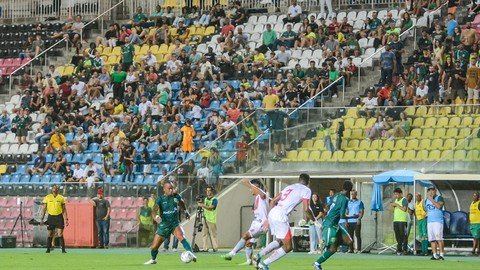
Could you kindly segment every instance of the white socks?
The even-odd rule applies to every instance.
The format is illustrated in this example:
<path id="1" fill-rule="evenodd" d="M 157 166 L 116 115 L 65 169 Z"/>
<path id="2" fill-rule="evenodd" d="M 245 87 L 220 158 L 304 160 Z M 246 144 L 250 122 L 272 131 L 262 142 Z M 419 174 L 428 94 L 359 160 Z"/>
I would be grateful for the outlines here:
<path id="1" fill-rule="evenodd" d="M 246 247 L 245 252 L 247 261 L 251 261 L 252 255 L 253 253 L 253 249 L 250 247 Z"/>
<path id="2" fill-rule="evenodd" d="M 278 260 L 282 257 L 286 255 L 287 254 L 283 248 L 281 247 L 274 251 L 270 257 L 265 260 L 264 259 L 264 264 L 268 265 Z"/>
<path id="3" fill-rule="evenodd" d="M 246 242 L 242 237 L 242 240 L 241 238 L 230 253 L 230 255 L 234 256 L 239 251 L 245 246 Z"/>
<path id="4" fill-rule="evenodd" d="M 272 251 L 280 247 L 280 243 L 277 241 L 272 241 L 262 250 L 259 253 L 260 256 L 263 257 L 268 254 Z"/>

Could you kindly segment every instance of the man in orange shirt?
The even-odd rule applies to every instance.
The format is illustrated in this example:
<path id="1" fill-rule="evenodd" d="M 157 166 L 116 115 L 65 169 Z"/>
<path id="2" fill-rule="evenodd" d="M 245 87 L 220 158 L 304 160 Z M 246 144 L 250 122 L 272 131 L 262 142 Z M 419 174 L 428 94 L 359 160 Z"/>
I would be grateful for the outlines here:
<path id="1" fill-rule="evenodd" d="M 237 123 L 241 114 L 241 110 L 237 108 L 236 104 L 235 103 L 231 103 L 229 108 L 226 113 L 234 123 Z"/>
<path id="2" fill-rule="evenodd" d="M 190 119 L 187 119 L 185 125 L 181 128 L 181 132 L 183 133 L 182 145 L 181 146 L 183 152 L 193 152 L 194 150 L 194 144 L 193 140 L 196 134 L 196 133 L 193 127 L 192 128 L 192 123 Z"/>

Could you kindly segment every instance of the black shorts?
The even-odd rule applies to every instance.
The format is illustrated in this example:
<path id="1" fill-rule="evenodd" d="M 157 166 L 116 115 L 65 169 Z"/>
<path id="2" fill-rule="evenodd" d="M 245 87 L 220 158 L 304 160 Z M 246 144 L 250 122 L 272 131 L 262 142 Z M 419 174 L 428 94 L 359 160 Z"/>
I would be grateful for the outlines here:
<path id="1" fill-rule="evenodd" d="M 272 136 L 272 140 L 274 144 L 285 144 L 286 131 L 284 130 L 273 130 Z"/>
<path id="2" fill-rule="evenodd" d="M 47 230 L 62 229 L 64 229 L 64 219 L 62 214 L 58 215 L 48 215 L 47 221 L 46 222 L 47 226 Z"/>

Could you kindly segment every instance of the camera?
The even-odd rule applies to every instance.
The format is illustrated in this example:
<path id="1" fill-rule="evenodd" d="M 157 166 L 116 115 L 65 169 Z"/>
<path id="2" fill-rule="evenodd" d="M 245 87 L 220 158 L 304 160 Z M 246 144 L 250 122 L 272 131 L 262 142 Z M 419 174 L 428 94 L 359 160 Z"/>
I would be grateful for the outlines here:
<path id="1" fill-rule="evenodd" d="M 204 201 L 205 197 L 204 195 L 197 195 L 195 198 L 196 202 L 198 203 L 202 203 Z"/>

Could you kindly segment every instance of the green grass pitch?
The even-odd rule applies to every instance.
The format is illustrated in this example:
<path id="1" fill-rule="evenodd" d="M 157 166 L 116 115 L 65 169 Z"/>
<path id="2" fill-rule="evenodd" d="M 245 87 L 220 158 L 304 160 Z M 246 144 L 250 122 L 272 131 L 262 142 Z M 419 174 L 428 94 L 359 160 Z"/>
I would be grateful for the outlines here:
<path id="1" fill-rule="evenodd" d="M 243 262 L 245 258 L 243 253 L 238 254 L 232 261 L 225 261 L 220 258 L 221 252 L 215 253 L 198 253 L 198 263 L 183 264 L 180 260 L 180 253 L 159 253 L 157 265 L 142 265 L 150 256 L 149 249 L 119 249 L 103 250 L 93 249 L 67 249 L 68 254 L 62 254 L 59 249 L 55 249 L 51 254 L 45 254 L 45 249 L 0 249 L 0 269 L 11 270 L 17 269 L 24 270 L 50 270 L 54 269 L 73 270 L 83 270 L 98 269 L 102 270 L 115 269 L 173 269 L 177 270 L 188 269 L 210 270 L 215 269 L 254 269 L 253 267 L 236 265 Z M 401 256 L 364 254 L 335 254 L 330 260 L 323 265 L 325 270 L 383 270 L 390 269 L 394 270 L 409 269 L 436 270 L 460 270 L 479 269 L 480 261 L 479 257 L 461 257 L 447 256 L 446 261 L 430 261 L 428 257 Z M 312 269 L 311 264 L 317 257 L 317 255 L 308 255 L 304 253 L 292 253 L 271 265 L 271 270 L 295 270 Z"/>

